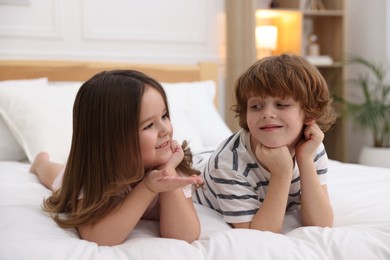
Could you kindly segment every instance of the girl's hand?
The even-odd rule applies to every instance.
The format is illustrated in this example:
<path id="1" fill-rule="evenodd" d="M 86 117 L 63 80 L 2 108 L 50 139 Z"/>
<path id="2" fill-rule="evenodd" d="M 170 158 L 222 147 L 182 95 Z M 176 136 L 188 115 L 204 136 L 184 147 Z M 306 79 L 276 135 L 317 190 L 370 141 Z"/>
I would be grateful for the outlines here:
<path id="1" fill-rule="evenodd" d="M 170 175 L 166 168 L 161 170 L 152 170 L 146 174 L 143 180 L 144 184 L 149 190 L 155 193 L 165 192 L 180 188 L 191 184 L 202 185 L 203 181 L 202 177 L 196 175 L 183 177 L 179 176 L 174 176 Z"/>
<path id="2" fill-rule="evenodd" d="M 258 143 L 256 147 L 256 151 L 255 152 L 257 160 L 261 163 L 261 165 L 267 169 L 271 174 L 284 174 L 288 173 L 292 174 L 293 165 L 293 161 L 291 155 L 287 146 L 283 146 L 275 148 L 271 148 L 261 145 L 263 144 Z"/>
<path id="3" fill-rule="evenodd" d="M 183 159 L 184 157 L 184 152 L 182 148 L 178 143 L 176 140 L 172 140 L 171 143 L 170 147 L 172 152 L 172 156 L 168 162 L 161 166 L 163 167 L 161 168 L 170 167 L 174 169 L 178 166 Z"/>
<path id="4" fill-rule="evenodd" d="M 316 151 L 323 140 L 324 138 L 324 134 L 317 124 L 316 124 L 314 120 L 310 120 L 304 124 L 306 125 L 306 126 L 303 132 L 303 139 L 297 144 L 295 149 L 295 153 L 297 160 L 308 158 L 311 160 L 314 158 Z"/>

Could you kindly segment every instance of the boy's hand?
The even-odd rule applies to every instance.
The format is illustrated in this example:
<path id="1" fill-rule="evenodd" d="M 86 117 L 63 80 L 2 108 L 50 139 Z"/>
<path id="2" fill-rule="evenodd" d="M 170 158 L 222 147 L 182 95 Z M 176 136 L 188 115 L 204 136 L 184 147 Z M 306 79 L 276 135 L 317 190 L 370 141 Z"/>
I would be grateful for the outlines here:
<path id="1" fill-rule="evenodd" d="M 306 126 L 303 132 L 303 139 L 297 144 L 295 149 L 295 153 L 297 160 L 304 159 L 308 159 L 312 160 L 314 158 L 316 151 L 323 140 L 324 138 L 324 134 L 317 124 L 316 124 L 314 120 L 309 121 L 305 123 Z"/>
<path id="2" fill-rule="evenodd" d="M 261 164 L 264 167 L 272 174 L 288 174 L 286 173 L 292 174 L 293 165 L 293 161 L 291 155 L 287 146 L 284 146 L 275 148 L 271 148 L 263 146 L 262 144 L 258 143 L 256 147 L 256 151 L 255 151 L 257 159 Z"/>

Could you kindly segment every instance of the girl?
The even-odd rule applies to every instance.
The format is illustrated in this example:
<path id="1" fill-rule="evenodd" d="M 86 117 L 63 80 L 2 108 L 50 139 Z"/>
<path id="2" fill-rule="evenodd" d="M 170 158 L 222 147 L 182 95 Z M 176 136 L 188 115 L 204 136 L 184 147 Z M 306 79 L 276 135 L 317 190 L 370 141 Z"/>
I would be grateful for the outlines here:
<path id="1" fill-rule="evenodd" d="M 200 231 L 200 224 L 191 199 L 191 185 L 199 185 L 203 182 L 197 171 L 191 169 L 192 159 L 191 154 L 186 145 L 182 148 L 172 138 L 173 131 L 169 115 L 166 95 L 161 85 L 153 79 L 140 72 L 128 70 L 104 71 L 94 76 L 83 84 L 77 93 L 73 110 L 73 134 L 70 152 L 66 166 L 51 162 L 47 153 L 40 153 L 32 164 L 30 171 L 36 173 L 42 183 L 47 187 L 53 189 L 53 194 L 44 201 L 43 207 L 62 228 L 77 228 L 81 238 L 102 245 L 115 245 L 123 243 L 140 219 L 160 219 L 160 233 L 162 237 L 181 239 L 190 242 L 198 238 Z"/>
<path id="2" fill-rule="evenodd" d="M 204 170 L 205 189 L 198 189 L 194 198 L 200 203 L 221 212 L 226 222 L 237 228 L 246 228 L 276 232 L 281 232 L 286 210 L 300 208 L 300 214 L 303 225 L 327 227 L 333 224 L 333 211 L 328 196 L 326 181 L 327 164 L 328 158 L 323 144 L 324 134 L 335 121 L 336 115 L 326 82 L 318 70 L 300 56 L 283 54 L 278 56 L 267 57 L 258 61 L 247 70 L 238 80 L 235 87 L 236 104 L 233 108 L 239 120 L 239 124 L 242 129 L 223 142 L 214 152 Z"/>

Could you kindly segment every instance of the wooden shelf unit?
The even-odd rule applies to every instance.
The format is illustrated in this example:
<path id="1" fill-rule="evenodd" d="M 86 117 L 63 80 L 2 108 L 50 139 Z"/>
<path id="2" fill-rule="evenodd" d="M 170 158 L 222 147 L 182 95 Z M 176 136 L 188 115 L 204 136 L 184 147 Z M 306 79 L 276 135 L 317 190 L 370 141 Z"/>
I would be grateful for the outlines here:
<path id="1" fill-rule="evenodd" d="M 268 8 L 269 0 L 252 0 L 254 20 L 254 26 L 265 25 L 272 25 L 277 27 L 277 48 L 271 54 L 280 54 L 286 52 L 297 54 L 305 57 L 307 53 L 309 35 L 313 34 L 317 36 L 317 42 L 320 48 L 320 55 L 326 55 L 332 58 L 333 62 L 330 64 L 315 64 L 326 80 L 332 94 L 344 96 L 344 84 L 345 78 L 344 73 L 344 60 L 345 50 L 344 46 L 345 28 L 345 0 L 322 0 L 325 10 L 307 10 L 308 0 L 276 0 L 277 8 Z M 324 142 L 330 159 L 342 161 L 347 161 L 347 156 L 346 141 L 345 134 L 346 128 L 344 120 L 340 117 L 334 126 L 326 133 Z M 227 48 L 228 46 L 228 55 L 238 49 L 243 54 L 242 47 L 236 46 L 230 42 L 228 37 Z M 237 33 L 236 29 L 227 27 L 227 34 Z M 227 0 L 227 9 L 232 4 L 234 0 Z M 253 29 L 253 35 L 252 40 L 256 41 L 255 36 L 255 29 Z M 259 58 L 259 50 L 254 58 Z M 228 60 L 228 74 L 229 72 L 229 58 Z M 229 21 L 229 12 L 226 17 Z"/>

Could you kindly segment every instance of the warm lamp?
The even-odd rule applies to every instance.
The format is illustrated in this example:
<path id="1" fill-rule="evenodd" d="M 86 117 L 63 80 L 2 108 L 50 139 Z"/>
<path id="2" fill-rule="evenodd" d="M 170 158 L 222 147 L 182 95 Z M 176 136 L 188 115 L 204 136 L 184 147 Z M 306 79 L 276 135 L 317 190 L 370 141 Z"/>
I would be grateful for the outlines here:
<path id="1" fill-rule="evenodd" d="M 272 52 L 276 50 L 277 46 L 277 36 L 278 30 L 276 26 L 266 25 L 262 26 L 257 26 L 256 29 L 256 42 L 258 58 L 263 58 L 263 57 L 272 55 Z"/>

